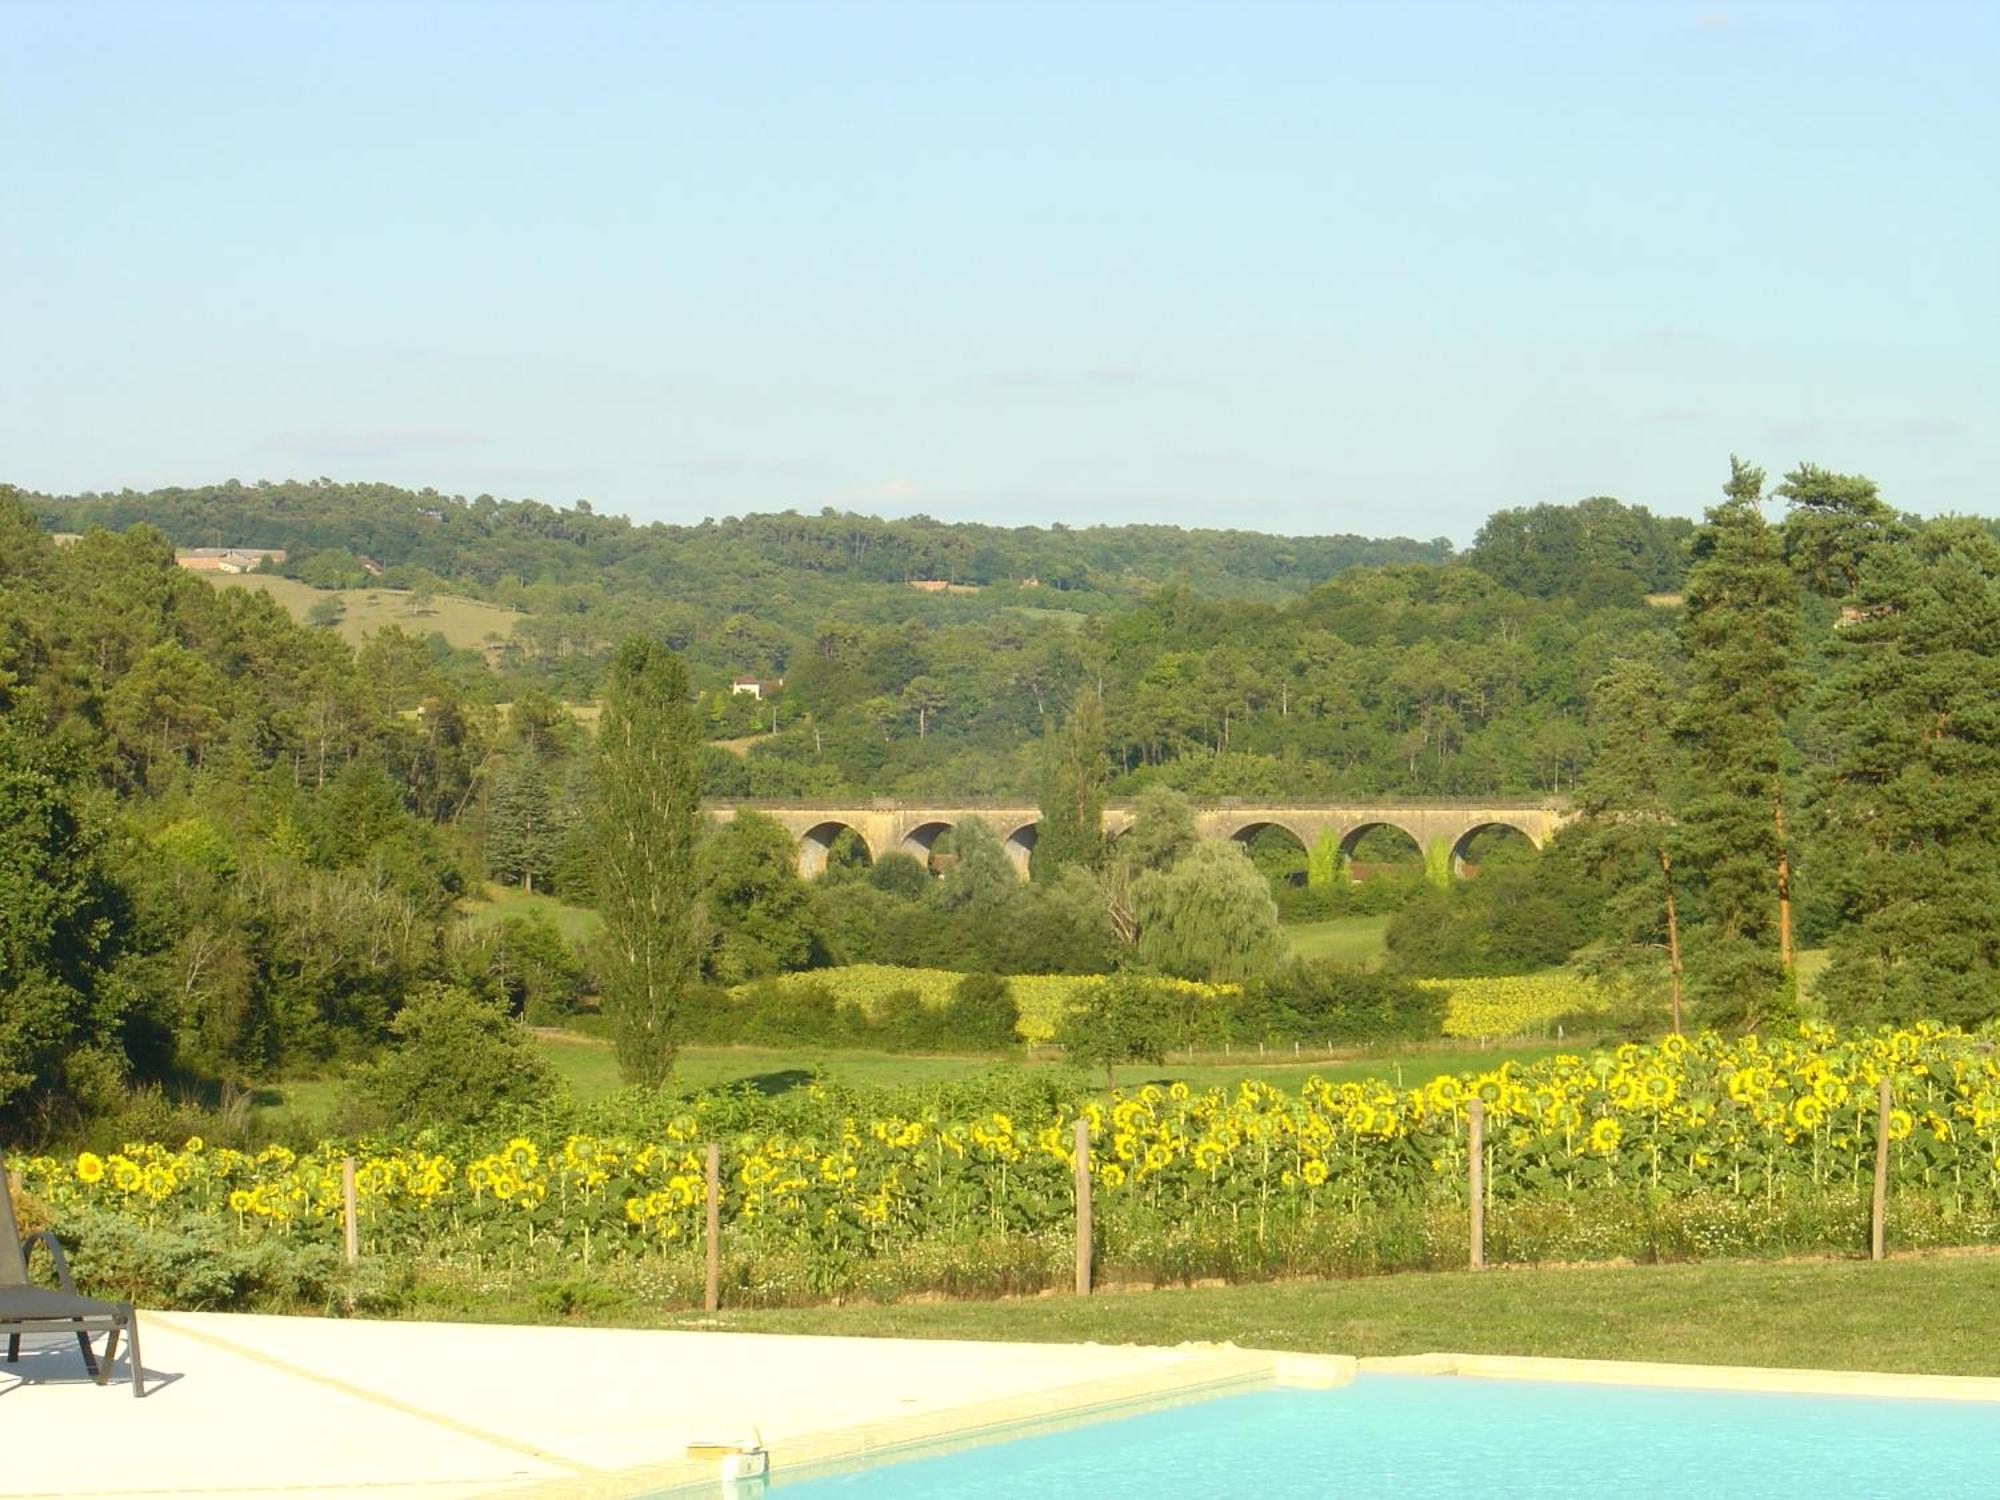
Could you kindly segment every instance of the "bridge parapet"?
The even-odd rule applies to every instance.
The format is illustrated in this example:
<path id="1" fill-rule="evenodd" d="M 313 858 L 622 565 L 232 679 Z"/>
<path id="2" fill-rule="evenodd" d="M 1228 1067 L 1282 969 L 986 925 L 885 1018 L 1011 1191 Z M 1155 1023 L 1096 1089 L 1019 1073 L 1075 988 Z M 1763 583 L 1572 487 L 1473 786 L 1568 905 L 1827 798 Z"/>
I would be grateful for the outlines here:
<path id="1" fill-rule="evenodd" d="M 1309 851 L 1330 838 L 1343 860 L 1370 829 L 1384 827 L 1401 831 L 1440 868 L 1462 873 L 1466 849 L 1474 835 L 1491 828 L 1514 829 L 1539 849 L 1573 814 L 1559 804 L 1407 800 L 1377 803 L 1260 803 L 1240 799 L 1196 808 L 1196 829 L 1203 837 L 1248 840 L 1269 826 L 1284 830 Z M 799 871 L 810 878 L 823 873 L 831 850 L 842 833 L 852 831 L 871 860 L 899 851 L 928 863 L 938 838 L 969 817 L 983 819 L 999 837 L 1020 874 L 1026 875 L 1041 814 L 1033 803 L 963 800 L 946 803 L 745 803 L 712 806 L 708 812 L 721 821 L 733 818 L 738 806 L 754 809 L 787 828 L 799 845 Z M 1133 825 L 1132 803 L 1107 805 L 1103 817 L 1104 832 L 1113 838 Z"/>

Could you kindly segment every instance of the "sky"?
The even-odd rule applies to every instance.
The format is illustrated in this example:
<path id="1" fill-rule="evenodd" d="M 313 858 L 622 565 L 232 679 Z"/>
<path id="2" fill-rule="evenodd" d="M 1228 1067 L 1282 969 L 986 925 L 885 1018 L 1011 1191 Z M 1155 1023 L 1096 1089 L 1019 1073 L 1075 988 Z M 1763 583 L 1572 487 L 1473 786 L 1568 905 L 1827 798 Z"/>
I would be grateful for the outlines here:
<path id="1" fill-rule="evenodd" d="M 1779 473 L 1802 459 L 1871 475 L 1906 510 L 2000 513 L 2000 4 L 1695 4 L 845 3 L 113 3 L 0 0 L 0 480 L 50 492 L 321 476 L 539 499 L 666 521 L 821 506 L 1011 524 L 1142 522 L 1468 539 L 1493 509 L 1604 494 L 1687 515 L 1716 499 L 1732 451 Z"/>

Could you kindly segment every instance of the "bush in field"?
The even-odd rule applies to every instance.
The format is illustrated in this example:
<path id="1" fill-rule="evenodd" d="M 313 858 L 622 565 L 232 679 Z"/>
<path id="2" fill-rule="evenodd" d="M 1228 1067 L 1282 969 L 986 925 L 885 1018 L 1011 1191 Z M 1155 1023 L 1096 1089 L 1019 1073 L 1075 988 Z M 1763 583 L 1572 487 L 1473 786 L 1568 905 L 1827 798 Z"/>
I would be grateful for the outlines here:
<path id="1" fill-rule="evenodd" d="M 878 1015 L 885 997 L 900 989 L 913 989 L 928 1007 L 941 1010 L 951 1004 L 964 974 L 950 970 L 874 964 L 854 964 L 781 976 L 729 992 L 731 1001 L 746 1001 L 769 990 L 784 990 L 797 987 L 825 987 L 840 1007 L 853 1009 L 864 1019 Z M 1016 1041 L 1050 1042 L 1070 1005 L 1107 980 L 1100 974 L 1040 974 L 1007 976 L 1009 995 L 1018 1013 Z M 1177 1015 L 1193 1016 L 1233 1001 L 1242 992 L 1238 986 L 1208 984 L 1154 976 L 1147 981 L 1173 1002 Z M 690 1023 L 689 1040 L 736 1041 L 729 1021 L 712 1015 L 713 1000 Z"/>
<path id="2" fill-rule="evenodd" d="M 926 1006 L 920 994 L 913 988 L 895 989 L 885 996 L 876 1011 L 862 1020 L 870 1036 L 887 1050 L 904 1051 L 934 1050 L 943 1044 L 941 1021 L 942 1012 Z"/>
<path id="3" fill-rule="evenodd" d="M 390 1024 L 394 1042 L 386 1055 L 363 1071 L 360 1091 L 394 1121 L 463 1125 L 480 1120 L 504 1104 L 543 1103 L 558 1090 L 558 1079 L 523 1027 L 499 1004 L 455 986 L 432 984 L 417 990 Z"/>
<path id="4" fill-rule="evenodd" d="M 802 974 L 762 981 L 726 993 L 708 989 L 685 1006 L 688 1040 L 727 1045 L 862 1047 L 894 1051 L 996 1051 L 1018 1043 L 1017 1016 L 1004 980 L 988 975 L 959 976 L 937 971 L 887 969 L 880 972 L 904 980 L 869 992 L 866 1005 L 854 998 L 852 986 L 840 992 L 816 975 Z"/>
<path id="5" fill-rule="evenodd" d="M 1081 1065 L 1104 1067 L 1108 1084 L 1115 1086 L 1117 1066 L 1137 1062 L 1160 1063 L 1177 1038 L 1176 1007 L 1180 994 L 1144 976 L 1120 973 L 1081 991 L 1058 1026 L 1055 1039 L 1071 1062 Z"/>
<path id="6" fill-rule="evenodd" d="M 1447 888 L 1428 887 L 1400 909 L 1387 928 L 1386 941 L 1394 965 L 1408 974 L 1437 977 L 1519 974 L 1560 964 L 1595 935 L 1591 917 L 1595 893 L 1580 886 L 1569 862 L 1531 857 L 1531 862 L 1501 862 Z"/>
<path id="7" fill-rule="evenodd" d="M 1011 1048 L 1019 1039 L 1020 1012 L 1007 980 L 999 975 L 976 973 L 961 977 L 941 1017 L 943 1032 L 951 1044 L 985 1050 Z"/>
<path id="8" fill-rule="evenodd" d="M 499 1002 L 532 1025 L 560 1025 L 576 1008 L 584 992 L 586 978 L 583 964 L 545 914 L 536 912 L 524 917 L 511 915 L 463 941 L 454 956 L 456 973 L 465 986 Z"/>
<path id="9" fill-rule="evenodd" d="M 1398 976 L 1371 972 L 1326 961 L 1295 961 L 1249 992 L 1233 1039 L 1332 1043 L 1336 1045 L 1424 1040 L 1442 1035 L 1447 1009 L 1447 995 Z"/>

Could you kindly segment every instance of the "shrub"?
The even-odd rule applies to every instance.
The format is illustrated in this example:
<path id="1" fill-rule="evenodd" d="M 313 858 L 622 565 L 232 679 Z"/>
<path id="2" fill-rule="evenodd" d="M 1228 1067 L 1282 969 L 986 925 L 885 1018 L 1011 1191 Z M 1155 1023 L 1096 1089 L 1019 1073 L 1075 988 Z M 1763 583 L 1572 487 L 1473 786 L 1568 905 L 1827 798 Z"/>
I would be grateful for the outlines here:
<path id="1" fill-rule="evenodd" d="M 942 1015 L 943 1030 L 953 1043 L 986 1051 L 1008 1048 L 1018 1041 L 1020 1012 L 1007 979 L 993 974 L 968 974 L 959 980 Z"/>
<path id="2" fill-rule="evenodd" d="M 156 1227 L 113 1212 L 71 1205 L 57 1219 L 55 1228 L 79 1284 L 94 1294 L 156 1306 L 198 1310 L 331 1310 L 342 1281 L 341 1253 L 331 1243 L 278 1236 L 240 1237 L 226 1217 L 189 1217 L 173 1225 Z"/>
<path id="3" fill-rule="evenodd" d="M 582 1000 L 585 984 L 584 966 L 546 915 L 535 911 L 527 916 L 508 915 L 469 941 L 457 955 L 457 970 L 463 984 L 499 1001 L 532 1025 L 562 1025 Z"/>
<path id="4" fill-rule="evenodd" d="M 1074 1064 L 1104 1067 L 1108 1083 L 1115 1087 L 1117 1065 L 1133 1062 L 1162 1062 L 1167 1049 L 1176 1042 L 1176 1005 L 1182 994 L 1143 975 L 1121 973 L 1083 990 L 1073 1002 L 1058 1026 L 1055 1039 Z"/>
<path id="5" fill-rule="evenodd" d="M 1446 1017 L 1447 996 L 1397 976 L 1370 972 L 1326 961 L 1296 960 L 1251 993 L 1236 1040 L 1319 1041 L 1340 1044 L 1425 1040 L 1441 1035 Z"/>
<path id="6" fill-rule="evenodd" d="M 460 1125 L 480 1120 L 502 1105 L 543 1103 L 558 1090 L 553 1068 L 534 1047 L 525 1029 L 499 1005 L 455 986 L 432 984 L 415 991 L 390 1025 L 395 1040 L 386 1056 L 360 1072 L 361 1093 L 396 1120 Z"/>
<path id="7" fill-rule="evenodd" d="M 901 851 L 893 851 L 883 855 L 868 869 L 867 882 L 877 890 L 913 901 L 921 899 L 930 889 L 932 877 L 921 861 Z"/>

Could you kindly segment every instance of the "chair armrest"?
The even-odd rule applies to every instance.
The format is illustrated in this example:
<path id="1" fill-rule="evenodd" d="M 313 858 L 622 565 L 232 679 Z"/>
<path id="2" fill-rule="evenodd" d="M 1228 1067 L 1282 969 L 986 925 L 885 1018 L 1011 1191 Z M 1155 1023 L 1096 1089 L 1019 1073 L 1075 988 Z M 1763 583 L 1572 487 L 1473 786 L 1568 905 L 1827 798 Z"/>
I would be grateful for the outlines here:
<path id="1" fill-rule="evenodd" d="M 55 1269 L 60 1287 L 63 1291 L 75 1294 L 76 1288 L 63 1251 L 59 1241 L 51 1230 L 41 1230 L 25 1237 L 22 1242 L 24 1256 L 37 1241 L 41 1242 L 48 1250 Z"/>

